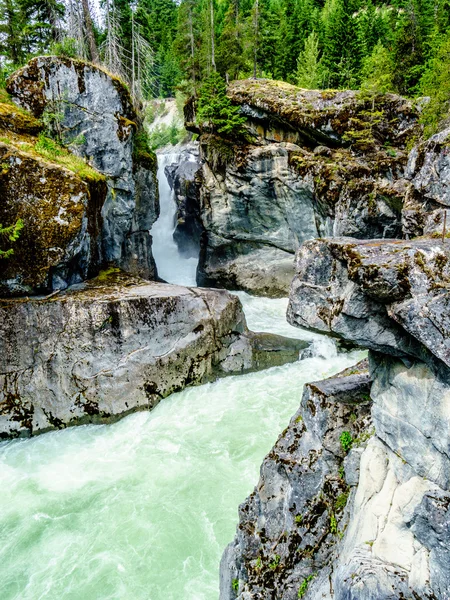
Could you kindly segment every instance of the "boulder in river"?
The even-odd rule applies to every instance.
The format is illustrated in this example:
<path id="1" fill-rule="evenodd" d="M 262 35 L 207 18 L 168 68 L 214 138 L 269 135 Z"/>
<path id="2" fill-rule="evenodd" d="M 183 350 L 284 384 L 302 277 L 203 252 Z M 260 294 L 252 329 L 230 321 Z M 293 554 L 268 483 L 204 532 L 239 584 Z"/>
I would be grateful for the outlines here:
<path id="1" fill-rule="evenodd" d="M 305 341 L 286 339 L 268 334 L 257 334 L 248 331 L 239 299 L 225 291 L 190 288 L 145 281 L 115 270 L 101 274 L 98 278 L 49 297 L 42 297 L 0 300 L 0 336 L 2 347 L 0 354 L 0 437 L 28 435 L 82 423 L 111 421 L 133 411 L 153 408 L 161 399 L 188 386 L 206 382 L 225 375 L 238 374 L 298 360 L 300 351 L 308 345 Z"/>

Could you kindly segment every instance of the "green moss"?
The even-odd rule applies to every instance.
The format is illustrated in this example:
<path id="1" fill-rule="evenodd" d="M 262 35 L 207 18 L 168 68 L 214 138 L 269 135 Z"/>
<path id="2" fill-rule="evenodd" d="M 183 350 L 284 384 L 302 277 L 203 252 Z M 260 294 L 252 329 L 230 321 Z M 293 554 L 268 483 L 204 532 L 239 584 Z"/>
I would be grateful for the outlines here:
<path id="1" fill-rule="evenodd" d="M 347 453 L 353 445 L 353 441 L 351 433 L 347 431 L 343 431 L 340 436 L 340 441 L 343 451 Z"/>
<path id="2" fill-rule="evenodd" d="M 281 557 L 279 554 L 275 554 L 273 558 L 269 564 L 269 568 L 272 570 L 274 570 L 278 567 L 280 563 Z"/>
<path id="3" fill-rule="evenodd" d="M 79 176 L 83 180 L 87 182 L 97 182 L 106 180 L 105 176 L 93 168 L 82 158 L 71 153 L 65 148 L 43 134 L 40 134 L 36 142 L 23 142 L 13 143 L 17 148 L 28 153 L 40 156 L 50 161 L 66 168 Z"/>
<path id="4" fill-rule="evenodd" d="M 121 269 L 113 267 L 110 267 L 110 268 L 100 271 L 99 275 L 96 277 L 96 281 L 100 282 L 104 282 L 108 280 L 113 275 L 121 272 Z"/>
<path id="5" fill-rule="evenodd" d="M 338 511 L 342 509 L 346 506 L 348 499 L 349 493 L 348 491 L 339 495 L 336 500 L 335 505 L 335 509 Z"/>
<path id="6" fill-rule="evenodd" d="M 303 598 L 307 591 L 310 581 L 315 578 L 315 574 L 311 574 L 303 580 L 301 584 L 297 594 L 299 599 Z"/>
<path id="7" fill-rule="evenodd" d="M 135 135 L 133 141 L 133 159 L 135 163 L 143 166 L 149 170 L 155 170 L 157 166 L 157 159 L 155 154 L 151 149 L 148 136 L 144 130 L 140 130 Z"/>

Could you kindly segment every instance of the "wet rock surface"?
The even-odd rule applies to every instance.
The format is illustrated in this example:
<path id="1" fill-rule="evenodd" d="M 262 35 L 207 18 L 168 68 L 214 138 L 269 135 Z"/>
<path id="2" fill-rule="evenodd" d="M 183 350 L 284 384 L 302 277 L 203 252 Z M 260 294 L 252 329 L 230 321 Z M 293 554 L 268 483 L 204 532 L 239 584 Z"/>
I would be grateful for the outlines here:
<path id="1" fill-rule="evenodd" d="M 306 242 L 299 251 L 297 257 L 297 274 L 292 284 L 288 314 L 288 319 L 291 323 L 333 335 L 366 348 L 393 355 L 419 358 L 431 364 L 450 366 L 447 316 L 450 245 L 438 239 L 364 241 L 339 238 Z"/>
<path id="2" fill-rule="evenodd" d="M 361 380 L 362 375 L 347 375 L 337 386 L 334 379 L 306 386 L 300 409 L 263 463 L 260 481 L 254 492 L 241 507 L 236 538 L 223 554 L 221 598 L 246 600 L 295 598 L 341 600 L 419 598 L 446 600 L 450 594 L 450 582 L 448 576 L 450 478 L 450 412 L 450 372 L 446 348 L 447 259 L 447 244 L 435 239 L 365 241 L 343 238 L 307 241 L 297 254 L 297 275 L 292 284 L 288 316 L 291 323 L 321 331 L 351 343 L 370 348 L 370 379 Z M 303 534 L 302 524 L 309 526 L 309 512 L 292 520 L 293 499 L 309 506 L 313 492 L 324 504 L 320 531 L 311 527 Z M 338 390 L 347 395 L 350 388 L 358 409 L 367 411 L 362 429 L 356 432 L 350 428 L 361 424 L 360 415 L 355 409 L 342 424 Z M 335 496 L 330 498 L 330 480 L 345 486 L 345 509 L 330 516 L 330 507 L 339 503 Z M 300 422 L 302 426 L 300 442 L 294 443 L 292 436 Z M 311 535 L 307 555 L 302 551 L 303 535 Z M 313 461 L 307 440 L 315 441 Z M 311 492 L 308 484 L 314 473 L 316 486 Z M 359 377 L 363 389 L 352 387 Z M 300 533 L 292 545 L 282 545 Z M 302 477 L 289 475 L 297 470 Z"/>
<path id="3" fill-rule="evenodd" d="M 133 411 L 152 408 L 164 397 L 187 386 L 202 383 L 224 375 L 242 373 L 298 360 L 300 351 L 306 346 L 305 342 L 248 332 L 239 299 L 225 291 L 197 289 L 149 282 L 114 271 L 48 298 L 0 300 L 0 324 L 2 344 L 0 375 L 0 436 L 5 437 L 28 435 L 86 422 L 108 422 Z"/>
<path id="4" fill-rule="evenodd" d="M 88 159 L 91 165 L 107 177 L 108 194 L 102 208 L 102 257 L 108 263 L 132 269 L 134 273 L 149 278 L 154 276 L 155 268 L 151 252 L 151 240 L 148 230 L 159 214 L 156 179 L 156 158 L 146 150 L 141 149 L 136 136 L 139 126 L 129 93 L 121 82 L 95 66 L 72 59 L 49 57 L 39 57 L 32 60 L 8 79 L 8 90 L 17 104 L 29 110 L 37 117 L 54 114 L 58 116 L 53 125 L 56 134 L 77 154 Z"/>
<path id="5" fill-rule="evenodd" d="M 173 236 L 180 252 L 183 256 L 196 258 L 199 252 L 200 240 L 203 230 L 200 214 L 200 202 L 201 168 L 198 143 L 192 142 L 184 146 L 181 154 L 176 163 L 166 166 L 165 171 L 170 187 L 174 192 L 177 208 L 176 225 Z"/>
<path id="6" fill-rule="evenodd" d="M 301 588 L 308 598 L 322 598 L 321 594 L 311 592 L 328 583 L 332 573 L 331 563 L 338 553 L 341 538 L 348 525 L 349 513 L 347 506 L 356 493 L 354 481 L 347 481 L 347 469 L 358 472 L 360 456 L 371 434 L 370 399 L 370 378 L 367 371 L 367 364 L 363 364 L 327 380 L 305 385 L 301 406 L 262 463 L 259 482 L 254 491 L 239 508 L 239 523 L 235 540 L 226 549 L 221 562 L 221 600 L 234 598 L 247 599 L 297 599 Z M 344 432 L 352 439 L 360 438 L 347 456 L 339 439 Z"/>

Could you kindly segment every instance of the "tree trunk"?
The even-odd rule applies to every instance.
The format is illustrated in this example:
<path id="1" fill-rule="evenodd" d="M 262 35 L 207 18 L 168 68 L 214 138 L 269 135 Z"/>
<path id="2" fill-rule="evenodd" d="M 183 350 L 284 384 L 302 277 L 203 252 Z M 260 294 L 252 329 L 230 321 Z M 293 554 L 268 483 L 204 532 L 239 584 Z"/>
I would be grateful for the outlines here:
<path id="1" fill-rule="evenodd" d="M 210 0 L 210 16 L 211 22 L 210 20 L 211 34 L 211 65 L 213 70 L 216 71 L 215 56 L 215 46 L 214 25 L 214 11 L 213 0 Z"/>
<path id="2" fill-rule="evenodd" d="M 97 46 L 95 40 L 93 26 L 88 0 L 82 0 L 82 4 L 84 21 L 85 28 L 89 49 L 91 59 L 93 63 L 98 64 L 99 62 L 99 56 Z"/>
<path id="3" fill-rule="evenodd" d="M 253 78 L 256 79 L 257 77 L 257 53 L 258 49 L 259 25 L 259 0 L 255 0 L 254 11 L 254 31 L 255 35 L 254 42 L 254 57 L 253 74 Z"/>

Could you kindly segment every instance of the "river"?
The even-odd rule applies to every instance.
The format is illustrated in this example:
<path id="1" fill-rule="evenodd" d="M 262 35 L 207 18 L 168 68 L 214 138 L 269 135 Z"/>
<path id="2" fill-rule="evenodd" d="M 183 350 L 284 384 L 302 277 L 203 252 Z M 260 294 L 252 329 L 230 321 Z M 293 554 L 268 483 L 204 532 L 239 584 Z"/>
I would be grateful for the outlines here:
<path id="1" fill-rule="evenodd" d="M 299 405 L 303 383 L 331 375 L 359 361 L 363 352 L 338 353 L 332 340 L 293 328 L 285 322 L 286 299 L 272 300 L 240 294 L 250 328 L 275 332 L 313 341 L 320 356 L 260 373 L 232 377 L 177 393 L 162 401 L 153 411 L 133 414 L 112 425 L 88 425 L 53 432 L 32 438 L 0 443 L 0 600 L 218 600 L 219 559 L 226 544 L 233 538 L 237 522 L 237 508 L 257 483 L 260 463 Z M 161 218 L 153 230 L 156 261 L 162 277 L 175 283 L 194 284 L 195 261 L 181 259 L 171 238 L 175 206 L 162 171 L 165 164 L 177 157 L 159 156 Z"/>

